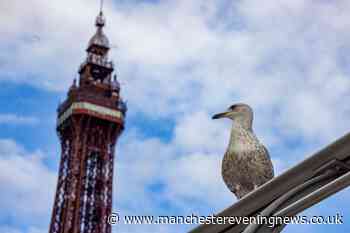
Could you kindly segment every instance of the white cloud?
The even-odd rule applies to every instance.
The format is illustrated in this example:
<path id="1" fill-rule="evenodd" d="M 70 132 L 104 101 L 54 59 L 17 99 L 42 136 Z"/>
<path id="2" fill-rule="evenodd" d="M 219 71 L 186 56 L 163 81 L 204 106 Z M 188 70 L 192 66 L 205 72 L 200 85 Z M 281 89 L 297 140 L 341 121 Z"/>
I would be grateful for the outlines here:
<path id="1" fill-rule="evenodd" d="M 114 184 L 116 188 L 115 200 L 116 206 L 115 211 L 119 212 L 123 215 L 191 215 L 192 213 L 204 215 L 218 212 L 228 205 L 233 203 L 235 199 L 225 186 L 220 174 L 221 160 L 221 156 L 215 153 L 208 154 L 206 148 L 199 149 L 196 137 L 187 137 L 187 143 L 179 142 L 175 139 L 168 143 L 162 142 L 155 138 L 147 139 L 140 137 L 136 131 L 130 130 L 123 137 L 121 141 L 118 145 L 117 150 Z M 117 228 L 127 232 L 135 232 L 141 229 L 144 232 L 155 232 L 172 232 L 183 227 L 188 230 L 192 226 L 161 226 L 157 225 L 140 227 L 140 226 L 121 225 Z M 218 133 L 213 130 L 207 132 L 204 127 L 201 132 L 202 137 L 203 135 L 202 143 L 211 141 L 210 136 L 214 136 Z M 192 134 L 191 129 L 187 129 L 189 134 Z M 194 113 L 199 116 L 204 113 Z M 185 133 L 186 128 L 180 130 Z"/>
<path id="2" fill-rule="evenodd" d="M 178 119 L 175 130 L 175 134 L 174 139 L 179 146 L 185 148 L 190 151 L 194 152 L 203 151 L 216 152 L 221 150 L 227 145 L 229 137 L 230 127 L 228 124 L 225 126 L 223 121 L 213 121 L 210 115 L 206 113 L 202 112 L 189 112 L 184 116 Z"/>
<path id="3" fill-rule="evenodd" d="M 52 170 L 51 172 L 43 162 L 44 156 L 40 151 L 34 152 L 29 152 L 12 140 L 4 139 L 0 139 L 0 186 L 5 188 L 7 192 L 2 192 L 0 200 L 0 215 L 14 220 L 18 222 L 29 224 L 38 224 L 38 226 L 47 226 L 51 208 L 52 206 L 54 196 L 56 180 L 57 175 Z"/>
<path id="4" fill-rule="evenodd" d="M 228 204 L 232 204 L 235 199 L 225 186 L 221 177 L 221 157 L 214 155 L 202 154 L 196 153 L 198 154 L 190 154 L 170 163 L 168 171 L 165 175 L 169 190 L 169 195 L 174 195 L 173 200 L 178 202 L 180 201 L 184 209 L 195 210 L 198 215 L 201 208 L 197 206 L 191 206 L 189 199 L 199 203 L 204 203 L 217 211 L 218 210 Z"/>
<path id="5" fill-rule="evenodd" d="M 19 116 L 15 114 L 0 114 L 0 124 L 6 124 L 23 125 L 33 125 L 38 123 L 39 122 L 37 118 L 33 117 Z"/>

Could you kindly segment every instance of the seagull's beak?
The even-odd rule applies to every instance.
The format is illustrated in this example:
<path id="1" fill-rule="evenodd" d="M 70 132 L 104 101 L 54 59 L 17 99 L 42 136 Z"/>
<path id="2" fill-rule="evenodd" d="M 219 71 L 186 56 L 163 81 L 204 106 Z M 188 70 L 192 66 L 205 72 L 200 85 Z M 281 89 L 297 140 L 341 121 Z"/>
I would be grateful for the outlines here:
<path id="1" fill-rule="evenodd" d="M 216 114 L 211 118 L 214 119 L 218 119 L 226 117 L 228 117 L 228 116 L 230 112 L 228 111 L 225 112 Z"/>

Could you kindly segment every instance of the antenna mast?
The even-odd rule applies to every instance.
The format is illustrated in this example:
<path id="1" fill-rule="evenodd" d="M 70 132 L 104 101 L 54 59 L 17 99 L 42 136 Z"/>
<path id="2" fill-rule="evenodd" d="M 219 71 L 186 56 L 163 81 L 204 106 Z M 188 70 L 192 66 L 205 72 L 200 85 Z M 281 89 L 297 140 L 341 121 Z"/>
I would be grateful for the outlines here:
<path id="1" fill-rule="evenodd" d="M 102 12 L 103 8 L 103 2 L 104 4 L 103 0 L 100 0 L 100 12 Z"/>

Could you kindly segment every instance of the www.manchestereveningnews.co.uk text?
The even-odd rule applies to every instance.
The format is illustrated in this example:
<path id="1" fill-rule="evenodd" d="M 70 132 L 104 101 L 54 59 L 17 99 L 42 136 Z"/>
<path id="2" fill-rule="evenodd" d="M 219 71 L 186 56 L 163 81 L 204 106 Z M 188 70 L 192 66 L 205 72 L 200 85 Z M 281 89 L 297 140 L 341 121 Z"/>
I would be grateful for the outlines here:
<path id="1" fill-rule="evenodd" d="M 108 218 L 108 223 L 112 225 L 121 223 L 122 224 L 192 224 L 246 224 L 244 225 L 253 224 L 262 224 L 267 225 L 272 227 L 283 224 L 343 224 L 343 216 L 338 213 L 332 216 L 291 216 L 293 217 L 285 216 L 274 216 L 268 217 L 259 215 L 251 217 L 233 216 L 214 216 L 216 215 L 202 216 L 194 215 L 194 214 L 186 216 L 154 216 L 148 215 L 139 216 L 135 215 L 123 216 L 122 217 L 117 213 L 112 213 Z"/>

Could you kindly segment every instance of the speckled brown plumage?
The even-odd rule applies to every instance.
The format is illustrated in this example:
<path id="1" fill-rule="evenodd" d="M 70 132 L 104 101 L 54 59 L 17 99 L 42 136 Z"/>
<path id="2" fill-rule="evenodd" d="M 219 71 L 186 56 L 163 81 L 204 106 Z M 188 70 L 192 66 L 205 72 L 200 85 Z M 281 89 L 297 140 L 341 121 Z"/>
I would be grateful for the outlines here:
<path id="1" fill-rule="evenodd" d="M 252 130 L 253 112 L 249 106 L 245 104 L 238 104 L 231 106 L 227 112 L 215 115 L 214 118 L 228 117 L 234 121 L 231 132 L 230 142 L 222 162 L 222 177 L 227 186 L 236 196 L 239 199 L 256 188 L 273 178 L 274 174 L 273 167 L 268 151 L 259 141 Z"/>

